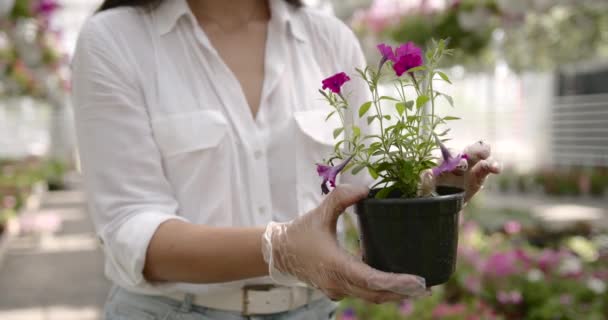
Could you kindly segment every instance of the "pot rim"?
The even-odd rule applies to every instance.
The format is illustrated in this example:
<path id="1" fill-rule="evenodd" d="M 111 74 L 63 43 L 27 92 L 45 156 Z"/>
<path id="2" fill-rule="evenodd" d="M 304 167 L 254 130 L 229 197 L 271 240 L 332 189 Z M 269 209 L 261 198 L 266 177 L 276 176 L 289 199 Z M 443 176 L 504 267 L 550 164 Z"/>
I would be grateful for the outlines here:
<path id="1" fill-rule="evenodd" d="M 387 204 L 415 204 L 434 203 L 439 202 L 459 200 L 464 198 L 465 190 L 461 188 L 448 186 L 441 186 L 441 188 L 452 189 L 450 190 L 454 192 L 448 194 L 434 197 L 416 198 L 391 198 L 379 199 L 367 197 L 361 201 L 372 204 L 378 203 Z M 370 190 L 370 195 L 373 190 L 377 190 L 375 189 Z"/>

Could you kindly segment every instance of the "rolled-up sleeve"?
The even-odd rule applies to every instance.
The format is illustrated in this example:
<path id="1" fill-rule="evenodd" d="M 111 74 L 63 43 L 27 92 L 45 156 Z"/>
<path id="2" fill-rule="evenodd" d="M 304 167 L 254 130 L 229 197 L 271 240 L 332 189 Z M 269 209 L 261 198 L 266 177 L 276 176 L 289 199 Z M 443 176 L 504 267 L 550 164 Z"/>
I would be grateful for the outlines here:
<path id="1" fill-rule="evenodd" d="M 176 215 L 178 208 L 172 189 L 163 172 L 161 156 L 153 136 L 142 90 L 133 61 L 129 60 L 128 49 L 118 45 L 105 25 L 93 18 L 86 25 L 80 35 L 72 63 L 73 73 L 73 100 L 76 128 L 80 157 L 89 203 L 89 209 L 106 256 L 106 274 L 117 284 L 124 287 L 133 287 L 146 283 L 143 274 L 147 248 L 154 233 L 161 224 L 170 219 L 184 219 Z"/>

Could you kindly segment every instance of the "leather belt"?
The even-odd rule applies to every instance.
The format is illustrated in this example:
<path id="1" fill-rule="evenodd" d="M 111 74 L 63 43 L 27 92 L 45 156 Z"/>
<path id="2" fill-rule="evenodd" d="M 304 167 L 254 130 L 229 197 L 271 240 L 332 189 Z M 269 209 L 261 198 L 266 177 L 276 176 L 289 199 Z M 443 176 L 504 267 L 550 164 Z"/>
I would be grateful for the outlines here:
<path id="1" fill-rule="evenodd" d="M 287 287 L 272 285 L 251 285 L 244 287 L 240 290 L 194 295 L 192 297 L 192 304 L 218 310 L 237 312 L 246 316 L 275 314 L 290 311 L 304 306 L 314 301 L 321 299 L 325 297 L 323 293 L 315 289 L 303 287 Z M 188 294 L 180 293 L 166 295 L 171 299 L 183 301 Z"/>

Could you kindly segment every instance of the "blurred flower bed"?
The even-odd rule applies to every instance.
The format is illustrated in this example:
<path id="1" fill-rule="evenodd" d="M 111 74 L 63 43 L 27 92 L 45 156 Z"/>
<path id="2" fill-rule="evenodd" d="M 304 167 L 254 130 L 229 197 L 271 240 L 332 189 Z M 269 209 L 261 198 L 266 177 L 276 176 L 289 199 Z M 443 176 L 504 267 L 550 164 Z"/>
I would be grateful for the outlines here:
<path id="1" fill-rule="evenodd" d="M 338 319 L 350 320 L 359 319 L 387 320 L 412 319 L 452 319 L 456 320 L 497 319 L 530 319 L 549 320 L 608 319 L 608 292 L 605 284 L 608 279 L 608 233 L 591 233 L 588 228 L 574 229 L 560 234 L 552 234 L 529 219 L 525 213 L 507 213 L 508 219 L 518 219 L 523 221 L 502 219 L 498 229 L 495 223 L 486 224 L 487 221 L 494 221 L 493 217 L 501 217 L 505 212 L 489 212 L 473 205 L 468 207 L 464 216 L 472 219 L 462 225 L 459 246 L 458 266 L 455 274 L 447 284 L 434 288 L 432 297 L 395 304 L 374 305 L 355 300 L 346 300 L 341 303 Z M 483 216 L 487 219 L 476 221 Z M 355 233 L 351 231 L 351 241 Z"/>
<path id="2" fill-rule="evenodd" d="M 69 89 L 68 78 L 69 71 L 67 55 L 63 52 L 59 42 L 60 32 L 51 28 L 50 20 L 52 16 L 59 7 L 58 1 L 50 0 L 7 0 L 3 6 L 8 6 L 9 10 L 3 17 L 0 12 L 0 96 L 30 96 L 44 99 L 57 100 L 61 98 L 63 93 Z"/>
<path id="3" fill-rule="evenodd" d="M 473 69 L 477 69 L 492 65 L 498 59 L 505 59 L 510 66 L 517 70 L 525 70 L 556 67 L 562 64 L 608 56 L 608 2 L 599 0 L 450 0 L 441 5 L 436 2 L 422 0 L 415 2 L 407 2 L 395 0 L 375 0 L 368 9 L 360 10 L 354 14 L 352 25 L 364 42 L 366 38 L 373 38 L 373 43 L 384 41 L 399 43 L 413 41 L 420 45 L 425 45 L 432 39 L 451 39 L 450 47 L 457 49 L 457 53 L 448 64 L 464 64 Z M 501 48 L 496 48 L 495 39 Z"/>
<path id="4" fill-rule="evenodd" d="M 590 196 L 598 198 L 602 198 L 606 196 L 608 192 L 608 168 L 602 167 L 598 167 L 580 168 L 575 167 L 571 168 L 559 168 L 540 170 L 541 171 L 525 174 L 520 174 L 513 170 L 506 169 L 505 174 L 498 176 L 493 187 L 502 192 L 535 193 L 540 193 L 552 196 Z"/>
<path id="5" fill-rule="evenodd" d="M 29 196 L 43 189 L 57 189 L 62 187 L 62 180 L 66 170 L 65 166 L 62 162 L 32 157 L 31 158 L 20 160 L 0 160 L 0 234 L 3 232 L 9 220 L 17 216 L 26 203 Z"/>

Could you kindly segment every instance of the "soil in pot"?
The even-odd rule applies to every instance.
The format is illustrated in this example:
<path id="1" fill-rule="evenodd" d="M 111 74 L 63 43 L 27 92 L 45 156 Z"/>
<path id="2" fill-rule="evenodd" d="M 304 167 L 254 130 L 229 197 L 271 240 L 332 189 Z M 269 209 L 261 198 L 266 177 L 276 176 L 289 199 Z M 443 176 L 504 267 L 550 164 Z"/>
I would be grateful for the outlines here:
<path id="1" fill-rule="evenodd" d="M 386 272 L 414 274 L 425 278 L 428 287 L 446 283 L 455 270 L 458 238 L 459 214 L 463 204 L 464 193 L 461 189 L 449 187 L 437 187 L 438 197 L 409 199 L 399 198 L 397 193 L 386 199 L 375 199 L 374 195 L 378 190 L 372 190 L 370 197 L 359 202 L 355 207 L 359 222 L 361 243 L 364 261 L 372 267 Z"/>

